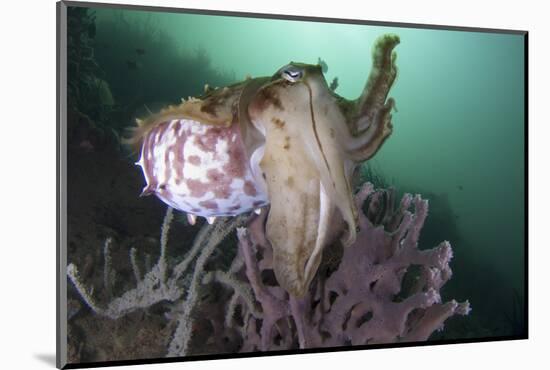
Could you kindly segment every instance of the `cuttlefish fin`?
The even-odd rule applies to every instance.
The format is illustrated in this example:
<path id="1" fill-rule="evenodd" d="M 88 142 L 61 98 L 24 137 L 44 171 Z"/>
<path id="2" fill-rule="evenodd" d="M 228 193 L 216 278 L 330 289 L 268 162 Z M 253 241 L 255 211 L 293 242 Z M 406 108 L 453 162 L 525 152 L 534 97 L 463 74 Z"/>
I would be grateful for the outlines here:
<path id="1" fill-rule="evenodd" d="M 151 129 L 160 123 L 175 120 L 189 120 L 199 122 L 202 124 L 224 127 L 228 127 L 233 124 L 238 117 L 236 113 L 238 109 L 239 100 L 248 82 L 243 82 L 221 89 L 208 89 L 203 96 L 198 98 L 190 97 L 186 100 L 182 99 L 180 104 L 167 106 L 158 112 L 151 114 L 147 117 L 140 119 L 136 119 L 137 126 L 130 130 L 129 137 L 123 138 L 123 143 L 132 147 L 135 151 L 139 150 L 143 139 Z"/>

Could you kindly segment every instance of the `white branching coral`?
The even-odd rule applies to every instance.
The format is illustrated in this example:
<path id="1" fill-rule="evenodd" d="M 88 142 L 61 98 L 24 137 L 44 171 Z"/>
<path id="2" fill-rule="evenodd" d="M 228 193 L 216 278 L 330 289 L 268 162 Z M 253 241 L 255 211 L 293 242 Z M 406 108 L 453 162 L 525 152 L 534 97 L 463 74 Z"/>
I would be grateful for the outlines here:
<path id="1" fill-rule="evenodd" d="M 157 263 L 150 271 L 146 273 L 144 277 L 140 279 L 141 274 L 138 269 L 138 265 L 135 261 L 135 252 L 130 252 L 130 257 L 134 271 L 134 275 L 138 281 L 136 288 L 126 292 L 119 297 L 112 299 L 104 308 L 94 299 L 92 289 L 87 289 L 79 277 L 79 273 L 77 267 L 72 263 L 67 266 L 67 274 L 84 301 L 95 313 L 113 319 L 117 319 L 131 312 L 141 308 L 146 308 L 165 300 L 170 301 L 174 301 L 180 297 L 183 293 L 183 289 L 177 285 L 178 275 L 168 281 L 164 278 L 164 271 L 166 264 L 165 256 L 162 252 Z M 104 244 L 104 269 L 103 273 L 104 277 L 103 282 L 105 288 L 109 293 L 113 285 L 116 274 L 112 267 L 110 249 L 112 241 L 109 237 Z M 168 208 L 162 228 L 162 235 L 166 234 L 172 217 L 172 209 Z M 166 249 L 167 237 L 161 239 L 161 251 Z"/>
<path id="2" fill-rule="evenodd" d="M 215 223 L 210 227 L 206 227 L 201 230 L 201 234 L 197 238 L 192 249 L 196 247 L 200 247 L 201 251 L 196 261 L 193 274 L 188 288 L 184 303 L 180 308 L 177 318 L 177 327 L 172 340 L 168 349 L 167 357 L 178 356 L 183 356 L 188 354 L 188 348 L 192 334 L 191 330 L 193 321 L 192 312 L 198 302 L 199 294 L 204 276 L 206 264 L 209 258 L 214 252 L 219 243 L 242 222 L 242 218 L 236 217 L 235 218 L 222 220 Z M 186 264 L 187 259 L 174 268 L 174 272 L 180 275 L 186 270 L 189 262 Z"/>
<path id="3" fill-rule="evenodd" d="M 199 232 L 190 250 L 183 260 L 170 269 L 167 258 L 168 232 L 173 219 L 173 208 L 168 208 L 161 229 L 160 248 L 161 252 L 157 262 L 154 266 L 148 267 L 149 263 L 145 263 L 147 271 L 143 277 L 137 261 L 136 248 L 131 248 L 129 256 L 134 276 L 137 282 L 136 287 L 128 291 L 104 304 L 99 303 L 94 297 L 93 289 L 86 286 L 80 277 L 77 267 L 72 263 L 67 266 L 67 275 L 85 303 L 95 314 L 115 320 L 139 309 L 144 309 L 152 306 L 160 302 L 172 302 L 172 314 L 171 318 L 177 322 L 177 327 L 175 331 L 168 351 L 167 356 L 182 356 L 187 354 L 187 350 L 191 336 L 191 329 L 193 320 L 192 311 L 196 306 L 202 279 L 208 274 L 204 270 L 207 262 L 219 243 L 242 222 L 242 218 L 221 219 L 212 225 L 205 225 Z M 104 246 L 104 271 L 103 288 L 109 289 L 113 286 L 116 275 L 111 263 L 111 239 L 106 239 Z"/>

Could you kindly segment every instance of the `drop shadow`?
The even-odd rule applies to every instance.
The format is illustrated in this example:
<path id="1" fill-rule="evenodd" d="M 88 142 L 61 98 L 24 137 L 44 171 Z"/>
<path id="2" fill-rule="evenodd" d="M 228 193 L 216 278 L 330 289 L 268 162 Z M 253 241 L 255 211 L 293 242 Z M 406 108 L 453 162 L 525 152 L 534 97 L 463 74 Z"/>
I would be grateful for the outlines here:
<path id="1" fill-rule="evenodd" d="M 40 354 L 34 354 L 34 357 L 44 363 L 53 367 L 56 367 L 56 355 L 54 354 L 49 353 L 45 354 L 44 353 Z"/>

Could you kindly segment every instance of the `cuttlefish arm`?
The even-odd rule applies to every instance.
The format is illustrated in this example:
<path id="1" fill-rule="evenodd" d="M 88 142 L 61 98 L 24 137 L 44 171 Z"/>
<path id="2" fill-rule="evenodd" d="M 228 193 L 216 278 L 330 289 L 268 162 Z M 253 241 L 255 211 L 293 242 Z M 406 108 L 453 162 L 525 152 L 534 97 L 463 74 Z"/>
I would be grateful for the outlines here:
<path id="1" fill-rule="evenodd" d="M 262 154 L 261 159 L 251 164 L 261 176 L 265 184 L 271 205 L 266 226 L 266 235 L 273 248 L 275 275 L 280 285 L 295 296 L 304 296 L 320 264 L 323 248 L 334 239 L 333 224 L 343 224 L 348 225 L 339 233 L 344 235 L 344 244 L 352 243 L 355 239 L 357 223 L 357 212 L 352 197 L 351 179 L 355 166 L 361 161 L 371 157 L 391 132 L 391 101 L 384 101 L 396 75 L 382 70 L 388 66 L 375 57 L 372 64 L 380 66 L 372 69 L 377 77 L 370 77 L 362 96 L 353 101 L 347 101 L 332 92 L 325 81 L 320 66 L 292 63 L 278 71 L 270 83 L 263 84 L 250 103 L 248 109 L 249 117 L 255 128 L 265 136 L 265 144 L 258 149 Z M 388 47 L 390 54 L 390 67 L 395 71 L 391 50 L 397 43 L 379 42 L 375 46 L 375 55 L 387 55 Z M 369 108 L 368 104 L 374 104 L 376 108 Z"/>
<path id="2" fill-rule="evenodd" d="M 398 35 L 388 34 L 380 37 L 376 40 L 372 53 L 372 66 L 368 79 L 360 96 L 352 101 L 338 97 L 338 103 L 342 112 L 346 117 L 348 127 L 353 139 L 347 141 L 345 145 L 351 159 L 357 162 L 368 160 L 380 149 L 383 143 L 392 133 L 391 113 L 395 106 L 394 98 L 388 98 L 388 94 L 397 76 L 396 62 L 397 58 L 394 48 L 400 43 Z"/>
<path id="3" fill-rule="evenodd" d="M 319 135 L 308 104 L 305 110 L 291 102 L 309 101 L 309 94 L 307 86 L 303 84 L 290 88 L 286 80 L 278 80 L 264 87 L 250 106 L 249 111 L 253 122 L 265 136 L 264 154 L 258 165 L 264 179 L 271 205 L 266 226 L 266 234 L 273 247 L 274 257 L 274 271 L 280 285 L 297 297 L 304 293 L 319 265 L 322 249 L 326 242 L 328 223 L 335 206 L 328 194 L 333 193 L 336 185 L 324 172 L 326 168 L 324 161 L 318 165 L 316 161 L 324 156 L 314 138 Z M 327 178 L 328 184 L 321 179 Z"/>

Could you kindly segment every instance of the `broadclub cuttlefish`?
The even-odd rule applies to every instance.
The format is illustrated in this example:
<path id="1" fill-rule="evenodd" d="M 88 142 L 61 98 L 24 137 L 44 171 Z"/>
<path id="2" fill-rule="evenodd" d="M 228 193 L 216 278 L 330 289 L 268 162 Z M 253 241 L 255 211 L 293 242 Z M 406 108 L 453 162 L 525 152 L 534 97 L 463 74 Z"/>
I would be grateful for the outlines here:
<path id="1" fill-rule="evenodd" d="M 397 75 L 395 47 L 400 41 L 397 35 L 382 35 L 375 43 L 372 56 L 372 67 L 364 89 L 356 100 L 348 100 L 332 91 L 325 80 L 321 66 L 291 62 L 270 77 L 248 78 L 244 81 L 223 88 L 207 89 L 202 97 L 185 99 L 178 106 L 170 106 L 138 122 L 132 141 L 142 148 L 138 163 L 147 182 L 141 195 L 153 194 L 171 207 L 187 213 L 189 222 L 194 225 L 197 216 L 205 217 L 210 224 L 218 216 L 233 216 L 252 211 L 259 213 L 264 206 L 270 205 L 265 228 L 267 238 L 272 245 L 274 272 L 278 283 L 297 298 L 304 295 L 320 264 L 323 248 L 339 236 L 345 246 L 355 241 L 358 212 L 353 201 L 351 180 L 356 167 L 373 156 L 392 132 L 391 113 L 395 101 L 387 95 Z"/>

